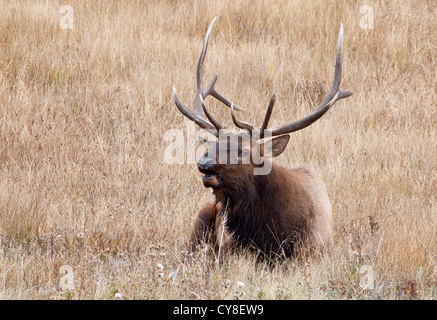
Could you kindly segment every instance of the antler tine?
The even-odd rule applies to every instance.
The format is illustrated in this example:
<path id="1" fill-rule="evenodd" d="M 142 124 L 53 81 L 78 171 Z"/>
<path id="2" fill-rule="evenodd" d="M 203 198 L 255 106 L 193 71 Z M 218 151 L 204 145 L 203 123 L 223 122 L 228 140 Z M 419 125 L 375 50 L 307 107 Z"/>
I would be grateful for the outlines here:
<path id="1" fill-rule="evenodd" d="M 267 130 L 268 123 L 270 119 L 272 112 L 276 99 L 276 95 L 275 90 L 274 90 L 269 103 L 262 125 L 260 128 L 260 136 L 261 138 L 264 137 L 264 132 L 266 128 Z"/>
<path id="2" fill-rule="evenodd" d="M 216 81 L 217 81 L 218 76 L 216 73 L 211 80 L 203 90 L 202 92 L 202 96 L 204 99 L 209 95 L 213 96 L 215 98 L 224 104 L 228 107 L 231 108 L 232 102 L 215 90 L 214 86 Z M 234 108 L 239 111 L 245 110 L 239 107 L 234 104 Z"/>
<path id="3" fill-rule="evenodd" d="M 212 28 L 215 22 L 217 17 L 214 17 L 214 18 L 210 24 L 207 31 L 205 36 L 204 39 L 202 50 L 198 61 L 196 74 L 197 84 L 197 91 L 195 99 L 195 103 L 194 112 L 197 114 L 202 116 L 202 106 L 199 98 L 201 95 L 203 99 L 207 97 L 203 94 L 203 66 L 207 50 L 208 44 L 209 36 L 212 30 Z M 213 78 L 214 82 L 218 79 L 215 77 Z"/>
<path id="4" fill-rule="evenodd" d="M 332 106 L 335 102 L 341 99 L 349 97 L 353 93 L 346 90 L 339 90 L 341 80 L 342 64 L 342 56 L 343 34 L 343 25 L 341 24 L 338 40 L 336 61 L 334 79 L 332 87 L 328 95 L 324 98 L 320 104 L 312 113 L 305 117 L 296 121 L 286 124 L 277 128 L 272 130 L 272 136 L 275 136 L 300 130 L 310 125 L 316 121 L 324 115 Z"/>
<path id="5" fill-rule="evenodd" d="M 254 129 L 254 128 L 251 124 L 237 119 L 234 113 L 235 106 L 232 103 L 231 106 L 231 113 L 232 119 L 235 125 L 239 128 L 244 129 L 249 131 L 249 134 L 252 134 L 252 132 Z"/>
<path id="6" fill-rule="evenodd" d="M 265 129 L 267 128 L 272 112 L 275 102 L 276 98 L 275 91 L 274 91 L 271 97 L 265 116 L 262 125 L 259 129 L 259 138 L 255 137 L 253 138 L 256 139 L 262 139 L 264 136 Z M 255 127 L 251 124 L 243 121 L 238 120 L 235 115 L 233 111 L 234 110 L 234 106 L 235 105 L 231 104 L 231 115 L 234 123 L 238 128 L 247 130 L 249 133 L 252 138 Z"/>
<path id="7" fill-rule="evenodd" d="M 200 97 L 200 102 L 202 106 L 204 112 L 208 119 L 213 125 L 216 129 L 218 131 L 222 129 L 224 129 L 223 128 L 222 124 L 213 117 L 209 112 L 206 107 L 204 103 L 204 101 L 202 97 Z"/>
<path id="8" fill-rule="evenodd" d="M 217 138 L 219 133 L 216 127 L 194 112 L 188 108 L 182 103 L 177 95 L 175 87 L 173 85 L 173 95 L 175 102 L 176 105 L 180 112 L 189 119 L 194 122 L 200 127 L 203 129 L 207 130 L 211 130 Z"/>
<path id="9" fill-rule="evenodd" d="M 194 112 L 202 117 L 202 109 L 204 109 L 204 106 L 202 106 L 200 97 L 204 99 L 209 95 L 213 96 L 227 106 L 231 107 L 232 102 L 230 101 L 215 90 L 214 86 L 218 78 L 216 73 L 204 89 L 203 86 L 203 67 L 206 54 L 208 46 L 209 37 L 213 26 L 217 18 L 216 16 L 212 21 L 206 33 L 204 40 L 202 49 L 201 54 L 198 61 L 196 74 L 197 82 L 197 91 L 195 99 L 195 103 Z M 241 111 L 243 109 L 236 107 L 237 110 Z"/>
<path id="10" fill-rule="evenodd" d="M 231 107 L 232 103 L 215 90 L 214 86 L 219 76 L 215 75 L 204 89 L 203 86 L 203 66 L 207 50 L 209 37 L 216 18 L 216 16 L 211 23 L 207 31 L 205 36 L 201 53 L 198 61 L 196 74 L 197 86 L 197 90 L 194 102 L 194 109 L 192 110 L 186 107 L 177 96 L 175 87 L 173 87 L 173 96 L 177 107 L 181 113 L 204 129 L 213 130 L 214 135 L 218 137 L 218 131 L 223 127 L 218 120 L 215 119 L 208 111 L 203 100 L 209 95 L 214 97 L 229 107 Z M 209 122 L 204 118 L 203 114 L 204 112 L 210 122 Z M 244 109 L 237 107 L 233 107 L 240 111 Z"/>
<path id="11" fill-rule="evenodd" d="M 255 139 L 260 139 L 264 138 L 264 133 L 270 119 L 275 102 L 276 99 L 275 90 L 272 95 L 261 127 L 259 129 L 259 138 L 257 137 L 253 137 L 254 129 L 255 129 L 253 125 L 249 123 L 242 121 L 238 120 L 233 112 L 234 108 L 233 103 L 231 106 L 231 115 L 234 123 L 238 128 L 247 130 L 249 132 L 250 136 L 254 138 Z"/>
<path id="12" fill-rule="evenodd" d="M 342 74 L 342 56 L 343 34 L 343 24 L 341 23 L 338 41 L 337 46 L 337 51 L 335 71 L 333 84 L 330 91 L 326 97 L 322 101 L 319 105 L 316 110 L 320 109 L 329 102 L 330 102 L 335 95 L 340 89 L 341 78 Z M 345 98 L 353 94 L 349 91 L 343 91 L 339 99 Z M 343 97 L 346 93 L 347 96 Z"/>

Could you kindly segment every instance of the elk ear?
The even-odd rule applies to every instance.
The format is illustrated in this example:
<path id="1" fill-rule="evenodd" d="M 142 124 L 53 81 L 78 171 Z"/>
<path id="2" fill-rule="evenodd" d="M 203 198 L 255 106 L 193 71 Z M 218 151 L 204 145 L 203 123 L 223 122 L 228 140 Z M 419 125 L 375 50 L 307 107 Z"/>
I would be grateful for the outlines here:
<path id="1" fill-rule="evenodd" d="M 271 148 L 270 152 L 266 154 L 272 157 L 272 158 L 280 155 L 285 149 L 289 141 L 290 137 L 287 133 L 286 135 L 282 135 L 274 138 L 267 143 L 267 146 L 264 142 L 261 147 L 261 156 L 264 156 L 265 152 L 264 148 Z"/>
<path id="2" fill-rule="evenodd" d="M 284 135 L 274 138 L 272 141 L 272 157 L 275 157 L 280 155 L 285 149 L 289 141 L 290 137 L 290 135 L 286 134 L 288 135 Z"/>

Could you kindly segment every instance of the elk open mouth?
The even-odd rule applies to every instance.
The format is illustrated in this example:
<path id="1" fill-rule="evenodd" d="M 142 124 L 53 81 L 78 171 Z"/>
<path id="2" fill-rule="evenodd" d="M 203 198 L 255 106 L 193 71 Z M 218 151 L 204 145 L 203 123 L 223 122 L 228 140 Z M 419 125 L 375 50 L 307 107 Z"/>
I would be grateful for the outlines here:
<path id="1" fill-rule="evenodd" d="M 218 176 L 218 175 L 215 171 L 206 169 L 200 169 L 199 171 L 204 174 L 203 179 L 210 179 Z"/>
<path id="2" fill-rule="evenodd" d="M 203 183 L 205 187 L 217 187 L 219 183 L 219 177 L 218 173 L 212 170 L 206 169 L 199 169 L 200 172 L 204 174 L 203 179 Z"/>

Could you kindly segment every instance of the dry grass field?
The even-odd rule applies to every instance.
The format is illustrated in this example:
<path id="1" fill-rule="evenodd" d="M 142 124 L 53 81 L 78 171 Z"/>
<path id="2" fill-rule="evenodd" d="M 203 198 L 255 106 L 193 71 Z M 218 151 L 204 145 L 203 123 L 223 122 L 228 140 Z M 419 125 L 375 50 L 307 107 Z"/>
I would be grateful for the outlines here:
<path id="1" fill-rule="evenodd" d="M 388 1 L 260 1 L 229 0 L 169 1 L 4 1 L 0 3 L 0 299 L 116 299 L 158 299 L 437 299 L 437 3 L 433 0 Z M 182 252 L 188 240 L 194 217 L 211 189 L 205 189 L 195 163 L 169 165 L 163 158 L 168 143 L 163 134 L 172 128 L 187 132 L 187 122 L 175 107 L 171 93 L 174 83 L 183 102 L 192 107 L 196 89 L 195 70 L 205 31 L 217 15 L 205 63 L 205 82 L 218 72 L 217 90 L 245 109 L 239 117 L 259 126 L 274 86 L 278 97 L 271 121 L 271 127 L 308 115 L 330 89 L 334 68 L 337 36 L 342 21 L 344 28 L 343 77 L 341 88 L 351 90 L 355 95 L 336 104 L 319 122 L 294 134 L 285 152 L 274 161 L 289 167 L 305 165 L 314 167 L 325 181 L 332 202 L 335 226 L 335 245 L 322 256 L 301 261 L 289 261 L 272 269 L 245 253 L 232 255 L 222 267 L 209 267 L 204 251 L 200 251 L 191 264 L 180 265 Z M 210 97 L 205 101 L 219 120 L 232 127 L 229 109 Z M 61 29 L 61 5 L 73 7 L 74 29 Z M 370 18 L 367 5 L 373 10 L 373 25 L 366 24 Z"/>

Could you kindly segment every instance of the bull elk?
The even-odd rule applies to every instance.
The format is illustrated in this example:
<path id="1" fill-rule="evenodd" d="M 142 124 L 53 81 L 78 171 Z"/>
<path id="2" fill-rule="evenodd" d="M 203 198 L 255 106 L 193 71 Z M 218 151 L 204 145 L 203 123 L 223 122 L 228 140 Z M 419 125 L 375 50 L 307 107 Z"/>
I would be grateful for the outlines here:
<path id="1" fill-rule="evenodd" d="M 286 257 L 294 256 L 301 246 L 312 248 L 324 247 L 332 242 L 332 210 L 325 184 L 312 170 L 302 167 L 290 169 L 272 163 L 272 159 L 283 152 L 290 138 L 289 134 L 309 126 L 320 118 L 339 100 L 353 95 L 350 91 L 340 90 L 342 63 L 343 26 L 341 25 L 338 40 L 334 79 L 331 90 L 313 112 L 299 120 L 285 124 L 273 129 L 268 129 L 268 124 L 275 102 L 275 93 L 271 98 L 261 127 L 257 128 L 246 122 L 237 119 L 235 112 L 242 110 L 214 89 L 218 77 L 216 74 L 207 85 L 203 86 L 203 66 L 208 44 L 208 39 L 216 18 L 214 18 L 207 31 L 197 66 L 197 92 L 195 97 L 193 110 L 186 107 L 178 97 L 173 86 L 173 95 L 176 106 L 182 114 L 202 128 L 207 130 L 216 136 L 217 140 L 198 161 L 198 170 L 203 174 L 203 183 L 205 187 L 212 188 L 212 194 L 207 198 L 194 223 L 190 247 L 193 251 L 203 241 L 211 242 L 221 260 L 229 249 L 238 248 L 252 248 L 269 257 L 281 256 Z M 236 127 L 243 129 L 243 134 L 237 134 L 224 129 L 223 125 L 207 110 L 204 100 L 209 94 L 230 108 L 232 120 Z M 270 163 L 271 169 L 268 174 L 254 174 L 255 169 Z"/>

